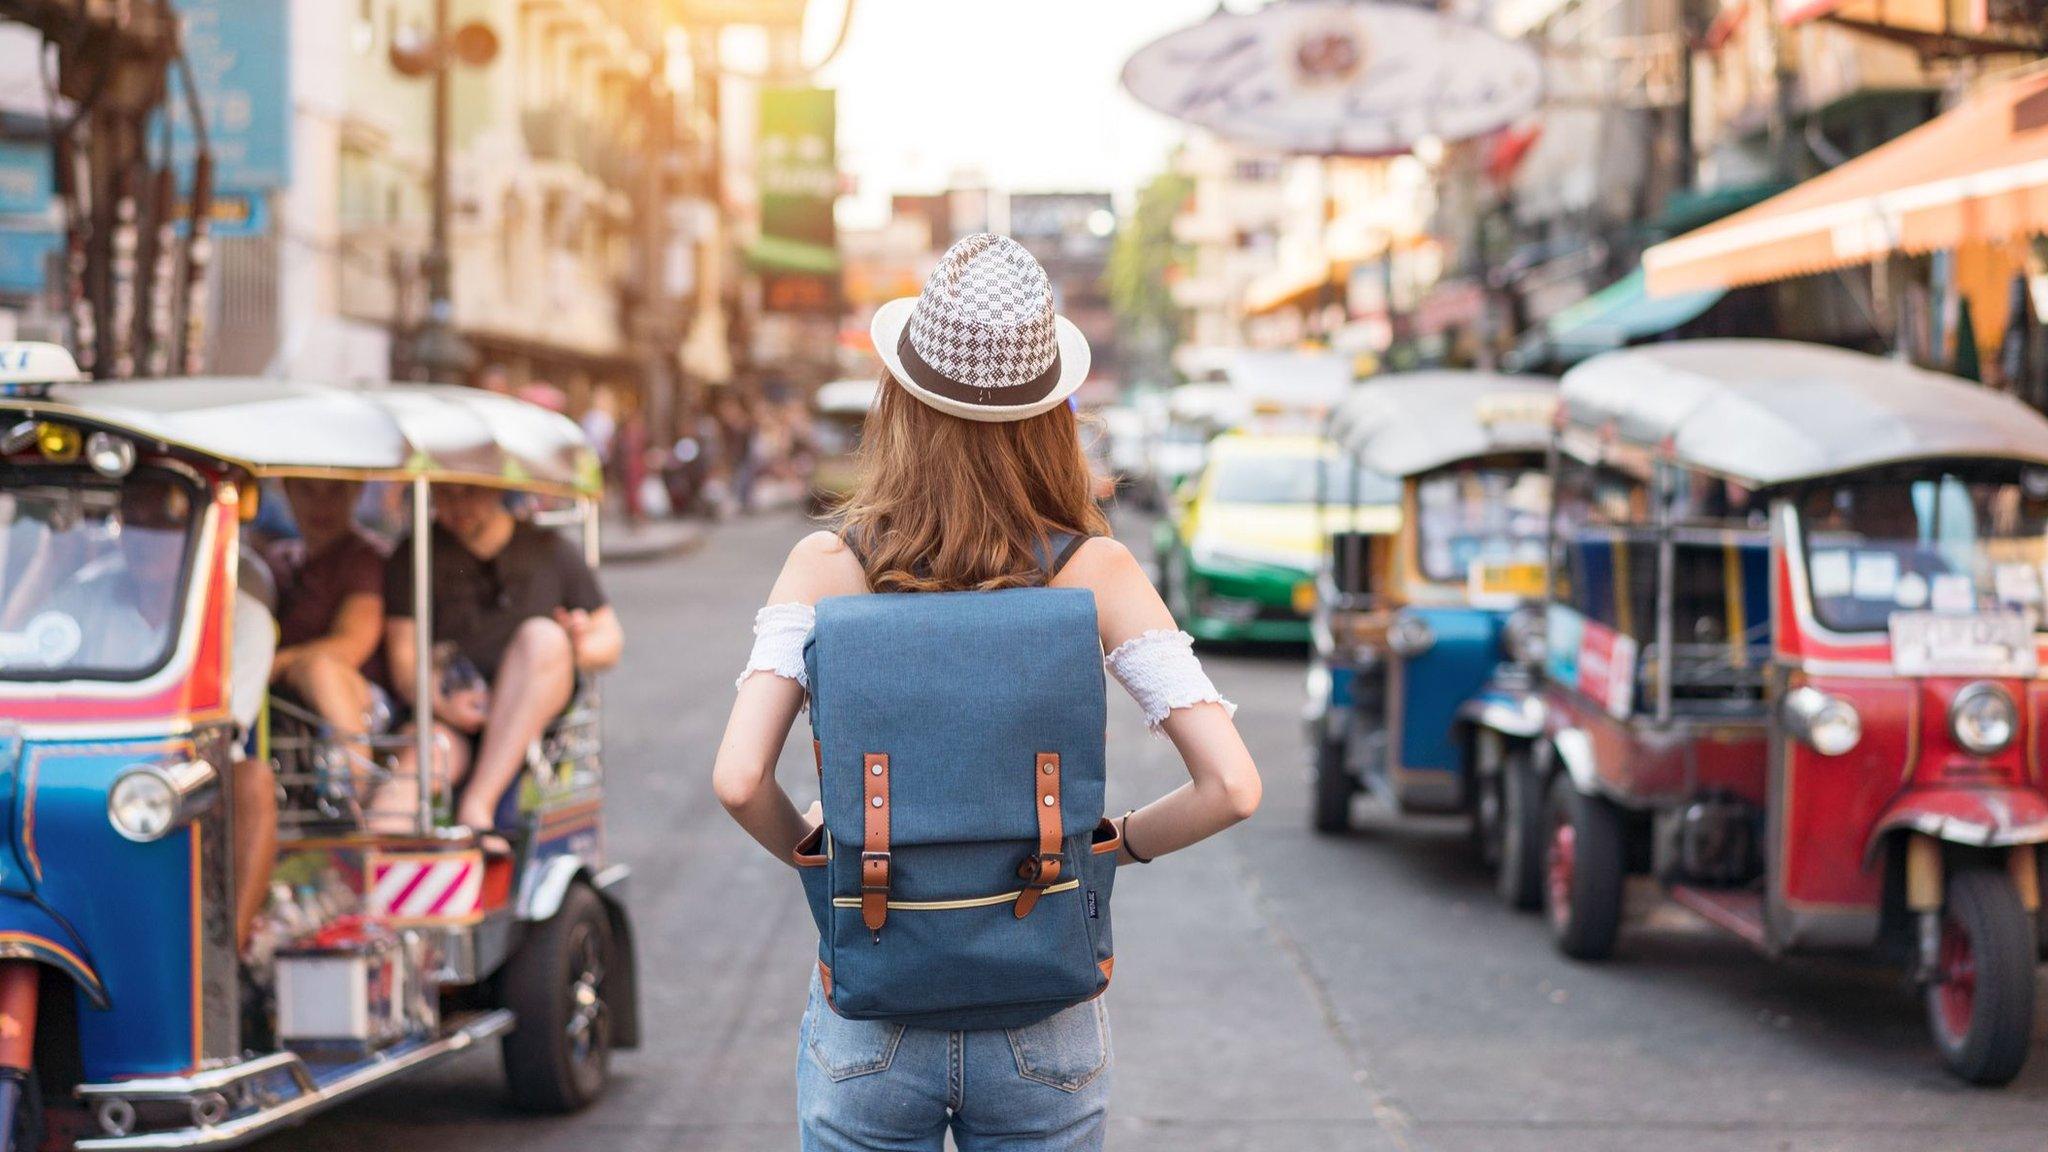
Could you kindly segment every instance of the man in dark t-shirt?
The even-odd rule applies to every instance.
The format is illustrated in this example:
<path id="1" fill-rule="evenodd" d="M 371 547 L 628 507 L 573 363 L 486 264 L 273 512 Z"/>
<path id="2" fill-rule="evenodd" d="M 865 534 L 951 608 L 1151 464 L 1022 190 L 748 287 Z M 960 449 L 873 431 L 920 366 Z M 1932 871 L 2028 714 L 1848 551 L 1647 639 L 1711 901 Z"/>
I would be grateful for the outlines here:
<path id="1" fill-rule="evenodd" d="M 399 545 L 385 566 L 386 640 L 392 684 L 419 712 L 429 706 L 439 725 L 478 740 L 471 770 L 467 740 L 450 740 L 449 778 L 465 782 L 456 807 L 456 821 L 482 834 L 492 829 L 498 804 L 524 763 L 527 749 L 569 703 L 578 673 L 602 670 L 617 662 L 624 641 L 616 617 L 578 549 L 562 535 L 515 519 L 497 490 L 452 484 L 434 489 L 432 644 L 447 644 L 480 673 L 487 691 L 465 686 L 445 666 L 437 669 L 436 684 L 417 685 L 412 559 L 410 542 Z"/>
<path id="2" fill-rule="evenodd" d="M 278 648 L 272 670 L 272 683 L 287 687 L 346 740 L 374 729 L 380 711 L 381 647 L 384 637 L 383 546 L 354 522 L 353 511 L 361 486 L 347 480 L 293 477 L 283 485 L 301 536 L 273 544 L 264 554 L 277 586 Z"/>

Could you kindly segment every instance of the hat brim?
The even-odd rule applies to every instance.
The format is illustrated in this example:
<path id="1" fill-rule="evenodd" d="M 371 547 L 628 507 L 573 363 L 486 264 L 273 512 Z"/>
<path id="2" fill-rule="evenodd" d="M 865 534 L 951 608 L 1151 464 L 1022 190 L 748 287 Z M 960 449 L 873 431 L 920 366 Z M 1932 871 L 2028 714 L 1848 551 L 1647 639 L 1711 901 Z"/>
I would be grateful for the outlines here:
<path id="1" fill-rule="evenodd" d="M 870 325 L 873 346 L 894 380 L 923 403 L 948 414 L 979 422 L 1004 422 L 1022 420 L 1047 412 L 1067 401 L 1085 381 L 1091 362 L 1091 351 L 1084 334 L 1064 316 L 1054 317 L 1060 360 L 1060 377 L 1049 392 L 1030 402 L 1013 405 L 988 405 L 961 401 L 934 393 L 918 384 L 905 367 L 897 350 L 904 330 L 909 325 L 918 297 L 905 297 L 889 301 L 878 308 Z"/>

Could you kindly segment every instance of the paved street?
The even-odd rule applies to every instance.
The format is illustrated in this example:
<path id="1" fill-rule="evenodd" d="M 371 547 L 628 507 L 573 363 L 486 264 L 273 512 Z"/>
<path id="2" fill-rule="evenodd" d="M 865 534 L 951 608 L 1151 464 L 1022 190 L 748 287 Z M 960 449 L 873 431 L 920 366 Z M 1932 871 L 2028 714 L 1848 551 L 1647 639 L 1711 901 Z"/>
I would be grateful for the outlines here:
<path id="1" fill-rule="evenodd" d="M 1968 1090 L 1947 1077 L 1926 1043 L 1916 1000 L 1894 972 L 1829 963 L 1768 964 L 1672 910 L 1649 910 L 1608 966 L 1578 967 L 1555 956 L 1537 919 L 1504 913 L 1465 854 L 1460 828 L 1370 825 L 1347 840 L 1308 834 L 1299 729 L 1300 653 L 1208 657 L 1267 776 L 1267 805 L 1247 827 L 1119 881 L 1117 982 L 1110 995 L 1118 1056 L 1111 1147 L 1121 1150 L 1428 1149 L 1456 1152 L 1785 1149 L 1872 1152 L 2036 1152 L 2048 1142 L 2048 1052 L 2009 1090 Z M 625 668 L 608 680 L 612 850 L 636 869 L 634 897 L 646 994 L 647 1045 L 618 1059 L 613 1093 L 589 1115 L 554 1122 L 523 1119 L 507 1112 L 494 1056 L 474 1056 L 430 1078 L 400 1083 L 268 1146 L 281 1149 L 427 1148 L 521 1152 L 793 1149 L 793 1047 L 814 936 L 793 876 L 746 840 L 712 800 L 707 775 L 754 609 L 802 522 L 787 516 L 721 526 L 698 552 L 606 573 L 630 636 Z M 1111 809 L 1119 811 L 1166 790 L 1181 772 L 1168 744 L 1146 736 L 1130 703 L 1113 691 Z M 800 797 L 812 786 L 801 738 L 784 756 L 784 778 Z"/>

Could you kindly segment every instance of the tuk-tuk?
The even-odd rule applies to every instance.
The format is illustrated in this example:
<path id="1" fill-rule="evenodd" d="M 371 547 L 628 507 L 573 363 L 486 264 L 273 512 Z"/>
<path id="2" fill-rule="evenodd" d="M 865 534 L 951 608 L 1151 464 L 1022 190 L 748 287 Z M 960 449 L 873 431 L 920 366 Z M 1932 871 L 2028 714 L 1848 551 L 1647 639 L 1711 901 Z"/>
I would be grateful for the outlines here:
<path id="1" fill-rule="evenodd" d="M 1314 766 L 1312 820 L 1317 831 L 1336 832 L 1349 827 L 1354 796 L 1363 789 L 1400 812 L 1470 814 L 1480 848 L 1497 854 L 1502 833 L 1498 748 L 1481 757 L 1457 726 L 1498 666 L 1533 660 L 1542 635 L 1541 613 L 1529 605 L 1540 596 L 1548 494 L 1545 461 L 1557 388 L 1552 380 L 1485 372 L 1431 371 L 1384 376 L 1357 388 L 1332 415 L 1330 438 L 1353 463 L 1346 476 L 1389 476 L 1399 481 L 1401 514 L 1394 534 L 1358 531 L 1350 518 L 1360 495 L 1357 483 L 1321 493 L 1323 558 L 1319 569 L 1306 717 Z"/>
<path id="2" fill-rule="evenodd" d="M 523 515 L 576 534 L 594 565 L 600 480 L 575 424 L 521 401 L 446 385 L 339 387 L 249 378 L 87 383 L 60 348 L 0 345 L 0 776 L 7 812 L 0 873 L 0 1151 L 60 1145 L 109 1150 L 239 1146 L 368 1089 L 499 1037 L 514 1102 L 537 1111 L 577 1109 L 603 1090 L 609 1051 L 637 1044 L 637 988 L 623 867 L 604 859 L 599 695 L 587 686 L 534 747 L 490 838 L 446 824 L 452 788 L 401 763 L 434 764 L 433 729 L 340 742 L 304 708 L 274 697 L 246 735 L 229 713 L 230 691 L 250 670 L 234 666 L 242 536 L 271 477 L 337 477 L 398 485 L 410 507 L 414 619 L 432 636 L 430 493 L 444 483 L 500 488 Z M 254 943 L 237 956 L 231 768 L 251 756 L 268 759 L 277 777 L 281 855 Z M 365 821 L 366 789 L 410 789 L 418 804 L 397 828 Z M 434 644 L 419 643 L 418 684 L 435 683 Z M 128 499 L 142 489 L 176 492 L 175 501 Z"/>
<path id="3" fill-rule="evenodd" d="M 1674 901 L 1768 954 L 1864 950 L 1906 963 L 1923 991 L 1929 1028 L 1948 1069 L 1971 1083 L 2004 1084 L 2019 1072 L 2031 1045 L 2040 902 L 2039 844 L 2048 838 L 2048 803 L 2039 751 L 2048 687 L 2042 671 L 2044 561 L 2048 561 L 2048 421 L 2013 398 L 1952 378 L 1848 351 L 1776 341 L 1700 340 L 1614 351 L 1566 374 L 1556 443 L 1545 664 L 1539 686 L 1503 685 L 1501 706 L 1477 721 L 1518 756 L 1527 784 L 1507 790 L 1510 824 L 1529 821 L 1544 839 L 1542 902 L 1557 945 L 1572 958 L 1603 959 L 1615 950 L 1627 876 L 1649 872 Z"/>

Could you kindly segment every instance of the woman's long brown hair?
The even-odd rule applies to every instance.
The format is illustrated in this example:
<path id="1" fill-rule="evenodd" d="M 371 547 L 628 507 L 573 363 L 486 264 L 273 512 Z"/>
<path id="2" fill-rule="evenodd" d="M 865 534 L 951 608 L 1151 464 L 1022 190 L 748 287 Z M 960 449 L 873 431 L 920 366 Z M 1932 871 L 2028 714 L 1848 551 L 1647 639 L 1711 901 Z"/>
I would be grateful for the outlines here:
<path id="1" fill-rule="evenodd" d="M 1077 416 L 1065 403 L 1029 419 L 1007 422 L 972 421 L 940 412 L 912 396 L 885 372 L 857 454 L 859 479 L 836 515 L 840 532 L 856 544 L 872 589 L 878 592 L 990 590 L 1036 584 L 1042 580 L 1041 553 L 1049 534 L 1103 535 L 1110 527 L 1093 498 L 1093 478 L 1080 443 Z"/>

